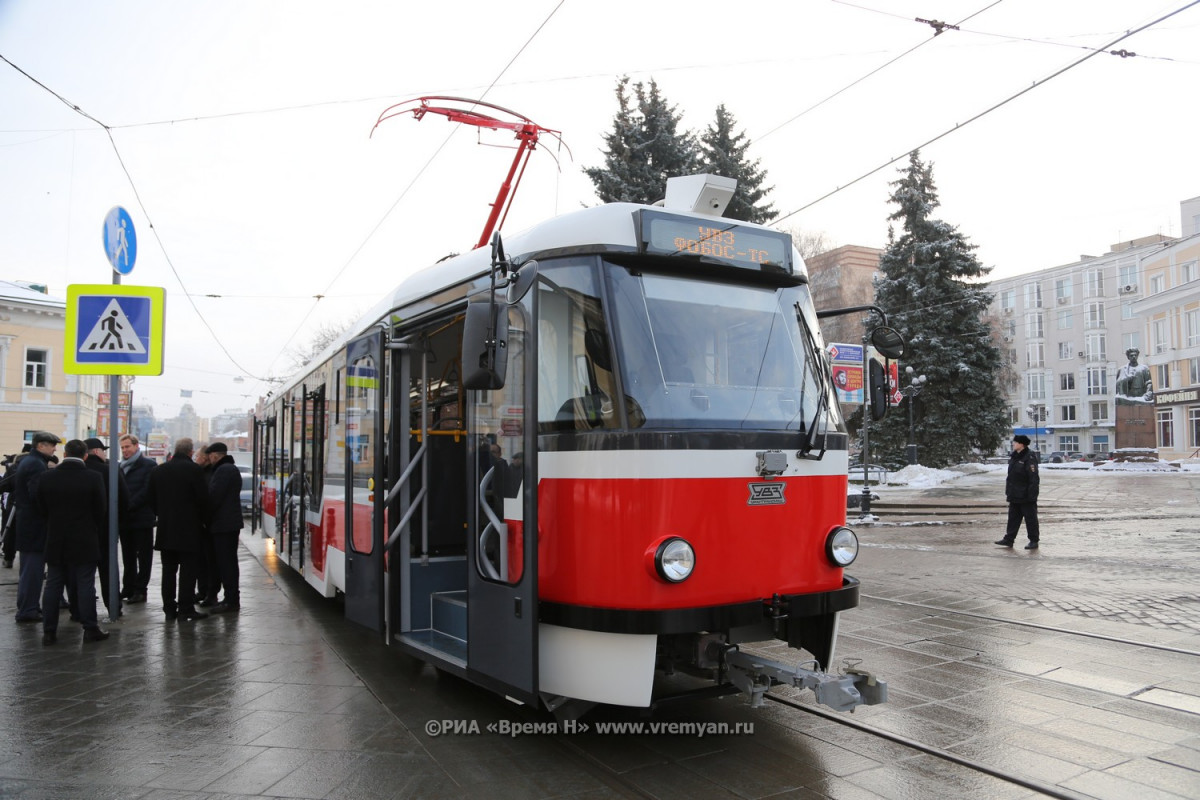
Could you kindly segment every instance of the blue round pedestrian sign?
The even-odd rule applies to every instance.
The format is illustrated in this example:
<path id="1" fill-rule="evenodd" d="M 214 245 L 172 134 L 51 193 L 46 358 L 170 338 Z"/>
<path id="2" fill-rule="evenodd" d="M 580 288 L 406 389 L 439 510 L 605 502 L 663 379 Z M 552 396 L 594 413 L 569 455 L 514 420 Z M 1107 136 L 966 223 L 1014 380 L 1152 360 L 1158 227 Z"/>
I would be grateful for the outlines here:
<path id="1" fill-rule="evenodd" d="M 116 272 L 123 275 L 130 274 L 136 261 L 137 245 L 133 222 L 127 211 L 123 207 L 117 206 L 111 209 L 105 217 L 103 233 L 104 246 L 107 257 Z"/>

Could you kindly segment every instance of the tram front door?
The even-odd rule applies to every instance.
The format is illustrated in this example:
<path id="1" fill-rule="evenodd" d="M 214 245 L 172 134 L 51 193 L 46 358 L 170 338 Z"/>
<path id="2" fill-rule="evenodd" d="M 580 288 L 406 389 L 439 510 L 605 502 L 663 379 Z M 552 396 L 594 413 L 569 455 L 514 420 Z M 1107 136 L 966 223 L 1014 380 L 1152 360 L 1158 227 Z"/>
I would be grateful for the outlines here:
<path id="1" fill-rule="evenodd" d="M 468 678 L 525 703 L 536 704 L 538 697 L 538 627 L 536 486 L 531 477 L 536 474 L 536 425 L 532 422 L 534 410 L 533 368 L 537 361 L 529 355 L 529 315 L 523 305 L 509 307 L 507 380 L 501 389 L 468 392 L 468 430 L 473 433 L 468 450 L 468 474 L 473 513 L 468 517 L 467 566 Z"/>

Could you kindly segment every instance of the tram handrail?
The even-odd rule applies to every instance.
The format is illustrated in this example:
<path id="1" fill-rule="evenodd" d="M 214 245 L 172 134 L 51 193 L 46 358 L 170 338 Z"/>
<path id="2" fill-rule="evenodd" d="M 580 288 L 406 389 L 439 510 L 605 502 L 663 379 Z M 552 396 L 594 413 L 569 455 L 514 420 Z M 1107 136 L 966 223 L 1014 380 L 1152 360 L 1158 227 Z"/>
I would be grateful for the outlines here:
<path id="1" fill-rule="evenodd" d="M 409 465 L 386 496 L 385 503 L 389 505 L 395 500 L 396 496 L 399 492 L 406 484 L 423 457 L 426 449 L 426 444 L 423 443 L 412 457 Z"/>
<path id="2" fill-rule="evenodd" d="M 412 504 L 394 528 L 389 537 L 385 547 L 389 548 L 392 547 L 401 535 L 404 528 L 418 509 L 421 508 L 427 492 L 427 487 L 423 486 L 413 500 Z"/>
<path id="3" fill-rule="evenodd" d="M 479 505 L 489 522 L 480 533 L 477 545 L 476 556 L 477 568 L 490 579 L 500 581 L 508 578 L 507 525 L 498 518 L 486 501 L 486 492 L 494 475 L 496 467 L 492 466 L 481 481 L 479 489 Z M 500 561 L 499 570 L 484 556 L 487 541 L 491 532 L 497 533 L 498 538 L 497 547 Z"/>

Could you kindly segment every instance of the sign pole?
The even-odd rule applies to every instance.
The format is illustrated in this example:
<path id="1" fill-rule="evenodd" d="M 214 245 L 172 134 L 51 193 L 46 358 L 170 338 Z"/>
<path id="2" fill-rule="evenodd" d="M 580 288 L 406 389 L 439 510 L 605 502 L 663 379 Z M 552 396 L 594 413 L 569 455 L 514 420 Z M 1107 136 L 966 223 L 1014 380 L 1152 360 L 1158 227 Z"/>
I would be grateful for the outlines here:
<path id="1" fill-rule="evenodd" d="M 120 615 L 120 594 L 118 560 L 119 520 L 119 466 L 117 456 L 119 452 L 119 438 L 120 375 L 110 375 L 109 380 L 110 411 L 109 432 L 109 480 L 108 505 L 109 533 L 108 550 L 109 554 L 108 573 L 109 595 L 108 599 L 109 623 L 116 622 Z M 120 285 L 120 275 L 114 271 L 113 285 Z"/>

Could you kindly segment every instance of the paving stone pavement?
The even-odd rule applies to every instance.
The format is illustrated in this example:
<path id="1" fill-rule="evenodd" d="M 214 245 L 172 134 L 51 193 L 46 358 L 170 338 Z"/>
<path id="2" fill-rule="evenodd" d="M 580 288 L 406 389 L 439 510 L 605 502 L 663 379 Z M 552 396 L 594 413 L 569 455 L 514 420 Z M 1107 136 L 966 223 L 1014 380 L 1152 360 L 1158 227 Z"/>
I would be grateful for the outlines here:
<path id="1" fill-rule="evenodd" d="M 972 577 L 970 588 L 974 595 L 1091 618 L 1110 619 L 1161 629 L 1200 632 L 1200 471 L 1163 475 L 1044 467 L 1040 493 L 1041 548 L 1035 553 L 1022 552 L 1023 530 L 1013 551 L 1003 551 L 991 543 L 1004 534 L 1007 507 L 1003 501 L 1004 472 L 973 473 L 937 487 L 925 489 L 885 488 L 874 508 L 881 520 L 877 525 L 857 526 L 865 553 L 855 570 L 876 585 L 888 582 L 889 576 L 863 572 L 874 548 L 890 554 L 929 547 Z M 1024 558 L 1031 565 L 998 573 L 996 557 Z"/>
<path id="2" fill-rule="evenodd" d="M 376 798 L 612 797 L 701 798 L 1029 798 L 1040 792 L 778 705 L 750 710 L 741 698 L 674 704 L 655 711 L 654 720 L 754 723 L 750 736 L 428 736 L 430 720 L 546 720 L 487 692 L 412 661 L 341 618 L 341 608 L 275 562 L 263 540 L 246 532 L 240 554 L 244 612 L 183 625 L 164 621 L 155 582 L 150 603 L 129 607 L 109 641 L 84 645 L 64 617 L 58 646 L 42 647 L 39 628 L 0 619 L 0 795 L 28 800 L 244 800 L 272 796 L 364 800 Z M 1200 798 L 1200 656 L 1196 605 L 1200 590 L 1200 475 L 1115 477 L 1072 473 L 1043 479 L 1043 547 L 1038 551 L 1004 550 L 991 544 L 1003 524 L 1002 475 L 973 475 L 931 490 L 884 490 L 879 525 L 856 526 L 864 547 L 851 572 L 863 582 L 861 606 L 842 616 L 839 657 L 856 658 L 890 684 L 887 705 L 860 708 L 852 718 L 1008 772 L 1072 798 Z M 13 610 L 17 571 L 0 571 L 0 607 Z M 779 642 L 756 647 L 785 661 L 796 657 Z M 639 720 L 637 712 L 600 710 L 598 719 Z"/>

